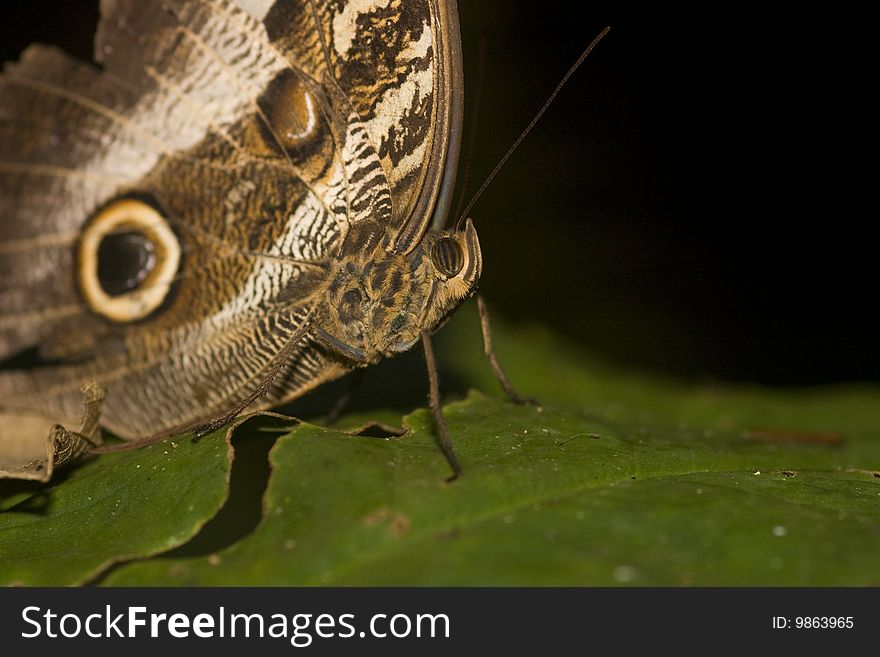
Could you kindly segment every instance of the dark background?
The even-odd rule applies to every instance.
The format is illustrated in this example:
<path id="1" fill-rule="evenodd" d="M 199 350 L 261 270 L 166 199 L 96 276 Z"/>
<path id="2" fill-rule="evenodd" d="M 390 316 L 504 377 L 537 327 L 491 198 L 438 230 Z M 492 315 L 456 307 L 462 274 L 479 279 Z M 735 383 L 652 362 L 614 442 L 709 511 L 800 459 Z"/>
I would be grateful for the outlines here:
<path id="1" fill-rule="evenodd" d="M 472 211 L 483 244 L 485 271 L 481 288 L 497 313 L 513 321 L 539 321 L 614 361 L 698 378 L 808 384 L 833 381 L 880 380 L 875 323 L 876 283 L 873 192 L 876 174 L 873 128 L 877 110 L 869 97 L 876 80 L 868 19 L 836 4 L 834 14 L 801 6 L 796 14 L 743 2 L 714 7 L 695 4 L 557 3 L 504 0 L 462 0 L 461 7 L 470 127 L 475 97 L 480 98 L 468 187 L 469 197 L 541 105 L 572 62 L 605 24 L 613 31 L 584 64 Z M 30 41 L 53 42 L 82 57 L 89 57 L 98 1 L 34 1 L 3 4 L 0 59 L 14 59 Z M 486 42 L 481 74 L 477 55 L 481 38 Z"/>

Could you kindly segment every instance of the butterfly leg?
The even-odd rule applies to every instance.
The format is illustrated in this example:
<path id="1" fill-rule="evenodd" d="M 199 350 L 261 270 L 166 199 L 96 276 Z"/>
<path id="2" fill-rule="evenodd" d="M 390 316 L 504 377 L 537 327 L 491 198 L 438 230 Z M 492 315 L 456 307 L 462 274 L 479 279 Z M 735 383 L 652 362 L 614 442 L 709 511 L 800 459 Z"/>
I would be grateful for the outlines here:
<path id="1" fill-rule="evenodd" d="M 484 346 L 484 354 L 487 358 L 494 374 L 500 385 L 509 399 L 515 403 L 525 405 L 538 405 L 536 400 L 522 397 L 514 390 L 500 364 L 495 354 L 492 339 L 488 309 L 482 296 L 477 293 L 476 298 L 483 338 Z"/>
<path id="2" fill-rule="evenodd" d="M 76 431 L 70 430 L 51 419 L 35 412 L 10 411 L 0 411 L 0 478 L 34 480 L 44 482 L 51 480 L 53 470 L 70 462 L 101 442 L 99 423 L 104 394 L 103 388 L 92 382 L 82 388 L 84 409 L 80 429 Z"/>
<path id="3" fill-rule="evenodd" d="M 441 447 L 448 462 L 453 471 L 453 475 L 446 480 L 452 482 L 461 475 L 462 470 L 453 448 L 444 416 L 442 411 L 439 388 L 439 379 L 436 361 L 429 332 L 422 330 L 421 335 L 429 379 L 429 403 L 439 435 Z"/>
<path id="4" fill-rule="evenodd" d="M 221 415 L 210 419 L 192 428 L 192 432 L 194 441 L 230 423 L 249 406 L 256 400 L 266 395 L 278 374 L 289 362 L 300 342 L 307 334 L 311 327 L 311 322 L 314 310 L 311 310 L 303 322 L 289 338 L 279 352 L 274 355 L 271 361 L 267 364 L 261 377 L 261 383 L 252 391 L 229 410 Z"/>

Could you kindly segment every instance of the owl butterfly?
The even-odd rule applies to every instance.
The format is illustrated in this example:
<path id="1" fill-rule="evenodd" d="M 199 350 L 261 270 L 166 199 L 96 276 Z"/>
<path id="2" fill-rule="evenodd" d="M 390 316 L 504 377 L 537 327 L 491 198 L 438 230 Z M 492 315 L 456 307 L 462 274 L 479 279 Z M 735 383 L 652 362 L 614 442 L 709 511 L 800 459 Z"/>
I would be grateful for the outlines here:
<path id="1" fill-rule="evenodd" d="M 32 45 L 0 77 L 0 438 L 0 470 L 4 476 L 48 480 L 53 467 L 98 443 L 99 425 L 129 441 L 227 422 L 241 411 L 278 405 L 348 372 L 424 343 L 430 374 L 431 404 L 450 465 L 458 471 L 440 410 L 430 334 L 462 300 L 473 294 L 482 269 L 479 243 L 471 220 L 447 226 L 448 205 L 455 179 L 462 120 L 461 48 L 455 0 L 101 0 L 101 17 L 95 40 L 97 66 L 75 60 L 52 47 Z"/>

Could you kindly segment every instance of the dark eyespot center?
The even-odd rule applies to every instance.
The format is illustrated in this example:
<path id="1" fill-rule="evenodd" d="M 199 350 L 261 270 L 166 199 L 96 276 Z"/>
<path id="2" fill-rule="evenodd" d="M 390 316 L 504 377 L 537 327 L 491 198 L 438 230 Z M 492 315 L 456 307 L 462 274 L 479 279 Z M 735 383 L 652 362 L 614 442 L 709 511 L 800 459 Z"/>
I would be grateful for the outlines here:
<path id="1" fill-rule="evenodd" d="M 434 244 L 431 251 L 431 258 L 434 265 L 441 274 L 449 277 L 456 276 L 462 269 L 464 265 L 464 254 L 459 244 L 455 239 L 448 237 L 441 237 Z"/>
<path id="2" fill-rule="evenodd" d="M 97 274 L 101 287 L 108 296 L 115 297 L 133 291 L 143 282 L 154 268 L 157 260 L 155 247 L 147 236 L 137 231 L 126 231 L 106 235 L 101 241 L 97 255 Z"/>

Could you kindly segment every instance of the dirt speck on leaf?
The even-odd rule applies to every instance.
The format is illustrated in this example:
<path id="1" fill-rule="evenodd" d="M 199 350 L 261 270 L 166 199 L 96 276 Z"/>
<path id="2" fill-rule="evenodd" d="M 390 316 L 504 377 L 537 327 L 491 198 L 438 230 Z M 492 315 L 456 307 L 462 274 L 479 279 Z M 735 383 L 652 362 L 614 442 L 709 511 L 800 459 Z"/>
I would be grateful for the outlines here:
<path id="1" fill-rule="evenodd" d="M 396 513 L 390 518 L 389 528 L 391 533 L 395 538 L 399 538 L 407 534 L 411 527 L 411 521 L 409 517 L 402 513 Z"/>
<path id="2" fill-rule="evenodd" d="M 390 511 L 384 507 L 380 507 L 365 516 L 362 521 L 365 526 L 375 526 L 386 520 L 390 516 Z"/>
<path id="3" fill-rule="evenodd" d="M 183 576 L 187 573 L 188 569 L 186 565 L 182 563 L 176 563 L 171 566 L 168 570 L 169 576 L 173 578 L 178 578 Z"/>
<path id="4" fill-rule="evenodd" d="M 795 431 L 771 429 L 757 429 L 746 431 L 743 435 L 744 439 L 758 442 L 826 446 L 840 446 L 845 442 L 842 435 L 834 432 L 812 431 Z"/>

